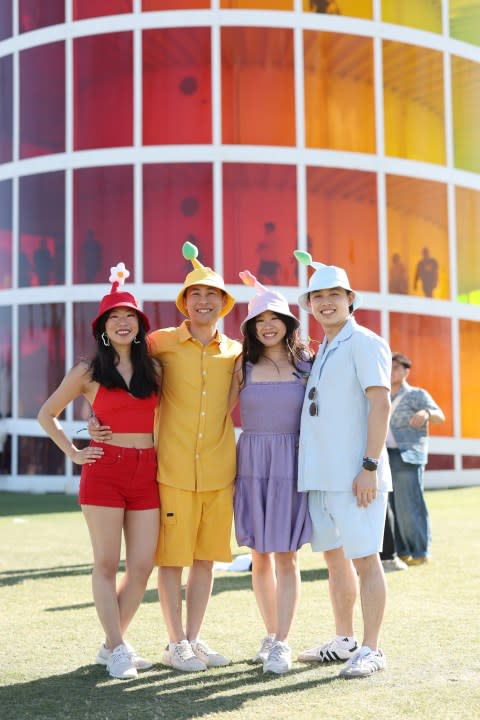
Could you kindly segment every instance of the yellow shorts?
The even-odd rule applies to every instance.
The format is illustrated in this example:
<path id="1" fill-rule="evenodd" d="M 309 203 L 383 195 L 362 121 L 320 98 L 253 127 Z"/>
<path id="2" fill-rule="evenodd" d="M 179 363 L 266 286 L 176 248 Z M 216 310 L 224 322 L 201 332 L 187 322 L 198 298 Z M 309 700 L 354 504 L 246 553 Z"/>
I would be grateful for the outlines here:
<path id="1" fill-rule="evenodd" d="M 159 484 L 161 510 L 160 533 L 154 560 L 155 565 L 181 567 L 191 566 L 194 560 L 201 560 L 230 562 L 232 558 L 230 546 L 233 512 L 233 485 L 219 490 L 204 492 L 186 491 Z"/>

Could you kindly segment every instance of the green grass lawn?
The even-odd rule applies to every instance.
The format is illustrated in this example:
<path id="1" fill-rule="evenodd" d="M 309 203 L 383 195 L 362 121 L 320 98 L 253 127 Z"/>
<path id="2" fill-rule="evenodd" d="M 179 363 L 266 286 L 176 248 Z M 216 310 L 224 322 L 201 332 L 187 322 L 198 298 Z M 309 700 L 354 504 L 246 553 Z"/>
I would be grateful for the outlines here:
<path id="1" fill-rule="evenodd" d="M 337 678 L 339 667 L 313 667 L 295 662 L 291 672 L 283 676 L 263 676 L 261 667 L 248 663 L 264 633 L 251 588 L 251 574 L 218 573 L 202 635 L 213 646 L 233 659 L 230 666 L 194 675 L 182 675 L 159 664 L 166 637 L 152 574 L 143 603 L 130 629 L 128 638 L 143 655 L 153 658 L 155 666 L 131 683 L 110 679 L 103 668 L 92 664 L 103 637 L 90 596 L 91 553 L 86 528 L 74 498 L 55 495 L 38 496 L 0 493 L 0 719 L 5 720 L 118 720 L 151 719 L 184 720 L 191 718 L 238 720 L 344 720 L 419 718 L 429 720 L 480 719 L 480 488 L 427 492 L 433 527 L 433 563 L 388 575 L 389 597 L 382 642 L 389 663 L 386 671 L 368 679 L 344 681 Z M 325 568 L 322 557 L 306 548 L 302 550 L 302 600 L 290 638 L 294 655 L 309 645 L 330 639 L 333 631 Z M 360 614 L 357 608 L 357 632 L 361 636 Z"/>

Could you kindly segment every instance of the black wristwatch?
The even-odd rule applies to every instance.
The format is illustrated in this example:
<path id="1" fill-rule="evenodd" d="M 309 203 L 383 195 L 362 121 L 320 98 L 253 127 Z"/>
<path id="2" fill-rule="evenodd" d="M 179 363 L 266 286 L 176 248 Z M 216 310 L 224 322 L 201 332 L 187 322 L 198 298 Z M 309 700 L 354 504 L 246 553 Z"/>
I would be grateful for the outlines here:
<path id="1" fill-rule="evenodd" d="M 367 470 L 370 471 L 376 471 L 377 469 L 379 460 L 375 458 L 367 456 L 363 457 L 362 467 Z"/>

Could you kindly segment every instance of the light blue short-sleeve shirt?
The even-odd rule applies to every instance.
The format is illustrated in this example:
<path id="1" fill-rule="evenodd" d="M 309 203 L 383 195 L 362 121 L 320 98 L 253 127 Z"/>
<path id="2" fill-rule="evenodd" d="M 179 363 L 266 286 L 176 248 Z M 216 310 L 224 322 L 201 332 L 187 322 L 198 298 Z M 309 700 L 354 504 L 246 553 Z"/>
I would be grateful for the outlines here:
<path id="1" fill-rule="evenodd" d="M 360 471 L 366 447 L 369 404 L 365 392 L 368 387 L 384 387 L 390 391 L 391 363 L 391 351 L 386 341 L 368 329 L 358 325 L 351 316 L 344 327 L 328 345 L 324 339 L 314 362 L 307 386 L 301 420 L 298 487 L 299 491 L 351 491 L 353 480 Z M 387 452 L 385 447 L 382 452 L 377 470 L 378 490 L 387 491 L 392 489 L 391 476 Z M 312 386 L 317 388 L 318 415 L 312 417 L 309 412 L 311 401 L 308 396 Z"/>

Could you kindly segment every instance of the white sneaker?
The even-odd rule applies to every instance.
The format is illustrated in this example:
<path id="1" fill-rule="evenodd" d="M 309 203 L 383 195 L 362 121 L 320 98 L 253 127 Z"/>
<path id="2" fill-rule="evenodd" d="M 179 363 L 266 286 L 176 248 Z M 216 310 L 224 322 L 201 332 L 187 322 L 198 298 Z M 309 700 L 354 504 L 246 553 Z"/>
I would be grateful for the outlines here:
<path id="1" fill-rule="evenodd" d="M 144 670 L 152 667 L 153 663 L 150 661 L 139 656 L 135 649 L 129 643 L 125 642 L 124 644 L 128 651 L 132 663 L 137 670 Z M 107 666 L 109 659 L 111 655 L 111 651 L 106 648 L 104 644 L 102 644 L 95 659 L 96 664 Z"/>
<path id="2" fill-rule="evenodd" d="M 332 663 L 345 661 L 352 657 L 358 649 L 358 645 L 355 640 L 349 644 L 348 640 L 338 640 L 336 637 L 335 639 L 320 646 L 311 648 L 303 652 L 298 656 L 298 660 L 302 662 L 309 662 Z"/>
<path id="3" fill-rule="evenodd" d="M 386 658 L 381 650 L 373 651 L 367 646 L 362 646 L 347 662 L 338 675 L 343 678 L 361 678 L 369 676 L 378 671 L 384 670 L 386 666 Z"/>
<path id="4" fill-rule="evenodd" d="M 263 663 L 267 660 L 269 652 L 275 640 L 275 634 L 268 634 L 263 640 L 259 649 L 253 658 L 251 662 L 258 663 Z"/>
<path id="5" fill-rule="evenodd" d="M 272 645 L 268 657 L 263 666 L 263 673 L 272 672 L 278 674 L 285 673 L 292 668 L 291 650 L 287 643 L 275 640 Z"/>
<path id="6" fill-rule="evenodd" d="M 138 676 L 137 671 L 130 658 L 130 654 L 125 644 L 120 644 L 112 650 L 107 661 L 107 669 L 110 675 L 115 678 L 124 680 L 133 679 Z"/>
<path id="7" fill-rule="evenodd" d="M 198 640 L 191 644 L 192 651 L 197 658 L 208 667 L 221 667 L 229 664 L 229 660 L 221 654 L 211 649 L 204 641 Z"/>
<path id="8" fill-rule="evenodd" d="M 206 670 L 206 664 L 196 657 L 189 642 L 185 639 L 177 643 L 170 643 L 166 648 L 163 655 L 163 663 L 166 665 L 183 672 L 194 672 Z"/>
<path id="9" fill-rule="evenodd" d="M 408 565 L 397 556 L 390 559 L 382 560 L 382 565 L 385 573 L 390 572 L 403 570 L 408 569 Z"/>

